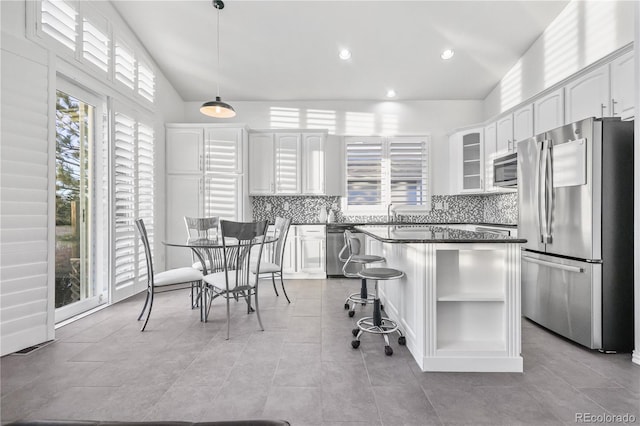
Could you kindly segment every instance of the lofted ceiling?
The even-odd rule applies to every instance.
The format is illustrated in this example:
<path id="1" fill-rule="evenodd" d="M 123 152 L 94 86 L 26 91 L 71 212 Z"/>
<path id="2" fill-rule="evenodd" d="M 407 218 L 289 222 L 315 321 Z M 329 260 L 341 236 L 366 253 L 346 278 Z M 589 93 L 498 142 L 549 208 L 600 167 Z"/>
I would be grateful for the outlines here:
<path id="1" fill-rule="evenodd" d="M 393 88 L 397 93 L 397 100 L 483 99 L 566 5 L 568 1 L 303 1 L 259 1 L 227 0 L 220 14 L 220 92 L 225 101 L 318 100 L 384 100 L 387 90 Z M 147 49 L 158 66 L 185 101 L 203 101 L 216 95 L 216 10 L 209 0 L 186 1 L 154 0 L 139 1 L 117 0 L 112 3 Z M 449 61 L 441 60 L 440 53 L 446 48 L 455 49 L 455 56 Z M 349 48 L 353 55 L 347 62 L 337 56 L 341 48 Z"/>

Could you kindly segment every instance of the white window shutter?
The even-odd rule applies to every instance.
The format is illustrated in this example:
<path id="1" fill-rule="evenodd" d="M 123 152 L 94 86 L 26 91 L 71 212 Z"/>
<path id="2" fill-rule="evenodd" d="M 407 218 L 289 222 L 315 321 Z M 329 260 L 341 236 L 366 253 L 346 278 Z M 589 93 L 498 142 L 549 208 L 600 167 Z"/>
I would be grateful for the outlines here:
<path id="1" fill-rule="evenodd" d="M 102 26 L 97 25 L 96 20 L 92 19 L 87 19 L 86 16 L 83 20 L 83 58 L 93 64 L 106 73 L 109 69 L 110 49 L 110 39 L 108 33 L 108 29 L 105 21 Z"/>
<path id="2" fill-rule="evenodd" d="M 41 0 L 41 26 L 42 32 L 50 36 L 74 52 L 76 51 L 76 42 L 78 34 L 77 29 L 78 21 L 77 23 L 78 12 L 71 3 L 63 0 Z"/>
<path id="3" fill-rule="evenodd" d="M 135 120 L 121 113 L 115 112 L 115 136 L 114 140 L 115 150 L 114 170 L 115 174 L 114 184 L 115 200 L 115 227 L 114 252 L 115 291 L 122 293 L 126 287 L 131 287 L 131 293 L 135 282 L 136 237 L 135 220 L 136 179 L 135 172 Z"/>
<path id="4" fill-rule="evenodd" d="M 138 123 L 137 170 L 137 217 L 144 220 L 148 235 L 152 255 L 153 257 L 154 237 L 154 131 L 152 126 L 142 123 Z M 145 255 L 142 240 L 138 238 L 139 245 L 138 250 L 138 267 L 139 281 L 146 281 L 147 273 Z"/>
<path id="5" fill-rule="evenodd" d="M 152 68 L 148 66 L 142 62 L 138 62 L 138 71 L 137 75 L 138 81 L 138 93 L 143 97 L 152 103 L 154 101 L 155 91 L 155 75 Z"/>
<path id="6" fill-rule="evenodd" d="M 115 78 L 126 86 L 133 90 L 135 88 L 136 70 L 136 60 L 133 51 L 120 41 L 116 41 L 115 46 Z"/>
<path id="7" fill-rule="evenodd" d="M 381 204 L 383 200 L 383 170 L 382 166 L 383 154 L 383 147 L 382 140 L 378 138 L 349 138 L 346 144 L 347 166 L 347 190 L 348 204 L 351 206 L 377 206 Z"/>
<path id="8" fill-rule="evenodd" d="M 428 185 L 427 166 L 428 162 L 427 153 L 427 145 L 425 141 L 398 138 L 389 142 L 390 202 L 396 205 L 411 205 L 422 206 L 427 205 L 429 196 Z"/>
<path id="9" fill-rule="evenodd" d="M 204 212 L 205 216 L 216 216 L 224 220 L 238 220 L 241 216 L 241 200 L 240 196 L 242 188 L 241 176 L 232 174 L 219 174 L 208 174 L 205 178 L 205 201 Z"/>

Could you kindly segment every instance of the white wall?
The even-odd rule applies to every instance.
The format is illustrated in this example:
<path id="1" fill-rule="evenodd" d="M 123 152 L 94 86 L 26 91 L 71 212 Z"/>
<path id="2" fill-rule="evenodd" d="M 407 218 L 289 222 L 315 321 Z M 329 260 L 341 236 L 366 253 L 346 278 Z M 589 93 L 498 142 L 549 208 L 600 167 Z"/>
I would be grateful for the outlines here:
<path id="1" fill-rule="evenodd" d="M 83 72 L 57 57 L 54 52 L 26 37 L 26 12 L 25 1 L 1 1 L 0 5 L 1 33 L 2 92 L 0 99 L 2 118 L 2 134 L 0 145 L 2 150 L 1 187 L 2 211 L 0 217 L 0 228 L 2 232 L 0 274 L 2 281 L 0 288 L 0 320 L 2 324 L 2 355 L 54 338 L 54 229 L 55 199 L 53 195 L 55 174 L 55 148 L 52 143 L 54 128 L 56 71 L 64 70 L 67 77 L 98 93 L 123 98 L 117 92 L 88 73 Z M 159 245 L 164 235 L 164 121 L 183 121 L 183 101 L 161 73 L 157 72 L 155 110 L 147 112 L 155 121 L 158 158 L 156 203 L 158 212 L 156 241 Z M 119 25 L 123 25 L 120 17 L 110 3 L 96 2 L 108 18 Z M 9 166 L 11 162 L 24 165 L 20 168 Z M 15 235 L 21 236 L 17 244 L 11 238 Z M 23 125 L 23 131 L 15 130 L 16 125 Z M 22 189 L 19 182 L 24 182 L 29 188 Z M 27 208 L 20 206 L 29 197 Z"/>
<path id="2" fill-rule="evenodd" d="M 632 42 L 634 35 L 634 6 L 636 2 L 628 1 L 579 1 L 573 0 L 547 28 L 485 99 L 485 119 L 490 118 L 528 99 L 620 48 Z"/>
<path id="3" fill-rule="evenodd" d="M 254 129 L 289 128 L 328 128 L 331 133 L 339 135 L 385 134 L 406 135 L 430 135 L 432 140 L 431 152 L 432 156 L 431 163 L 433 180 L 432 189 L 435 195 L 449 193 L 448 174 L 449 153 L 447 133 L 456 128 L 482 121 L 483 101 L 425 101 L 391 102 L 361 101 L 320 101 L 236 102 L 225 100 L 233 106 L 238 115 L 232 121 L 243 123 Z M 202 102 L 186 102 L 185 107 L 185 122 L 222 122 L 202 115 L 198 110 Z"/>

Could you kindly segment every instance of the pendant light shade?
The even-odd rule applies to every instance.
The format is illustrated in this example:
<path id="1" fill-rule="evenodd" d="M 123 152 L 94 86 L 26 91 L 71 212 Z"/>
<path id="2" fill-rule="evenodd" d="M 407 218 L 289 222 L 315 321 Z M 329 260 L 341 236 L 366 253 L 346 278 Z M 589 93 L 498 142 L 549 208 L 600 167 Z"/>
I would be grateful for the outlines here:
<path id="1" fill-rule="evenodd" d="M 220 10 L 224 8 L 224 4 L 222 0 L 213 0 L 212 3 L 217 12 L 217 74 L 216 79 L 217 95 L 214 101 L 205 102 L 200 108 L 200 112 L 205 115 L 216 118 L 230 118 L 235 117 L 236 113 L 232 106 L 222 101 L 220 95 L 219 85 L 220 71 L 219 73 L 220 65 L 220 27 L 219 22 Z"/>
<path id="2" fill-rule="evenodd" d="M 224 102 L 222 102 L 220 96 L 216 96 L 215 101 L 209 101 L 204 103 L 201 107 L 200 112 L 205 115 L 217 118 L 230 118 L 235 117 L 236 113 L 232 106 Z"/>

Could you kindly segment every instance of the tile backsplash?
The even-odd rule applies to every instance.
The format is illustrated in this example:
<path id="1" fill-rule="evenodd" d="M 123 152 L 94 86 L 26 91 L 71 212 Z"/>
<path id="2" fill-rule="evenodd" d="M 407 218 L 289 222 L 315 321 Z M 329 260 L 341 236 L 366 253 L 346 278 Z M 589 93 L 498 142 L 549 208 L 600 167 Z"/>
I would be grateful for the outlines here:
<path id="1" fill-rule="evenodd" d="M 504 194 L 447 196 L 438 195 L 432 196 L 432 210 L 423 214 L 413 215 L 402 215 L 401 220 L 405 222 L 434 223 L 474 223 L 483 222 L 488 223 L 517 224 L 517 193 L 506 193 Z M 276 216 L 290 217 L 293 223 L 313 223 L 319 221 L 320 209 L 333 210 L 336 222 L 383 222 L 387 220 L 386 215 L 371 216 L 353 215 L 345 215 L 341 209 L 341 198 L 336 196 L 253 196 L 251 200 L 254 220 L 268 220 L 273 221 Z"/>

